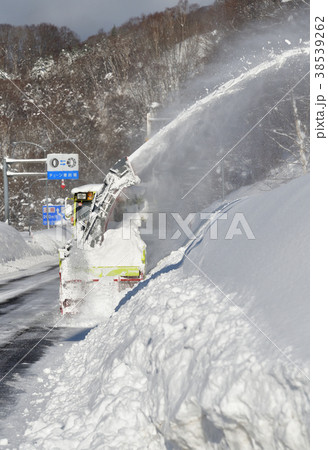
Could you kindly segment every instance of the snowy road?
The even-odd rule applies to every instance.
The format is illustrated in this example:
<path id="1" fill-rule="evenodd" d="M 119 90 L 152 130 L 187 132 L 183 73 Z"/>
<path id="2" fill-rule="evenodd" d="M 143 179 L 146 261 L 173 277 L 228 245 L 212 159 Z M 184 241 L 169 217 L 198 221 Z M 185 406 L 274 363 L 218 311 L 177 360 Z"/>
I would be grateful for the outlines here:
<path id="1" fill-rule="evenodd" d="M 11 279 L 7 280 L 0 280 L 0 304 L 5 303 L 9 300 L 19 298 L 24 294 L 31 291 L 35 290 L 36 286 L 39 287 L 40 285 L 47 284 L 51 281 L 58 279 L 58 268 L 57 263 L 55 267 L 48 268 L 42 273 L 37 273 L 33 275 L 24 275 L 18 278 Z M 0 314 L 3 314 L 2 309 L 0 309 Z M 12 304 L 15 302 L 11 302 L 11 306 Z"/>
<path id="2" fill-rule="evenodd" d="M 58 268 L 57 266 L 40 273 L 15 279 L 8 282 L 0 282 L 0 318 L 1 322 L 0 335 L 0 418 L 5 417 L 9 412 L 19 390 L 15 386 L 15 382 L 24 376 L 25 369 L 39 359 L 51 345 L 63 335 L 65 328 L 53 328 L 59 319 L 58 292 Z"/>
<path id="3" fill-rule="evenodd" d="M 0 346 L 8 342 L 18 333 L 36 323 L 41 323 L 45 325 L 53 323 L 54 317 L 58 311 L 58 267 L 53 267 L 44 272 L 26 277 L 15 279 L 7 283 L 0 285 L 0 313 L 1 319 Z"/>

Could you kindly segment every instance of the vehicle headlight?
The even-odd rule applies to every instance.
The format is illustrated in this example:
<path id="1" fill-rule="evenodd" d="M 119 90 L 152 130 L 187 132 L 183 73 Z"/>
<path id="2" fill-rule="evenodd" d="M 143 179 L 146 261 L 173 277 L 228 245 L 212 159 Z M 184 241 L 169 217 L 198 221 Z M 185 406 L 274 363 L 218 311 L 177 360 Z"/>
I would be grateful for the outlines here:
<path id="1" fill-rule="evenodd" d="M 77 200 L 86 200 L 87 196 L 87 194 L 85 193 L 78 193 L 77 196 Z"/>

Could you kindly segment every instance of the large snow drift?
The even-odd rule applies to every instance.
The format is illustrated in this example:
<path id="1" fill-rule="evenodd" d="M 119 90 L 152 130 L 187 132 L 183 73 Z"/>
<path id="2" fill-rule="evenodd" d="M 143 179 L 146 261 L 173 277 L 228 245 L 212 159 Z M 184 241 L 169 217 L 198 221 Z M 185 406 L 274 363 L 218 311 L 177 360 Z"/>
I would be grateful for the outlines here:
<path id="1" fill-rule="evenodd" d="M 39 409 L 39 418 L 29 425 L 21 448 L 76 448 L 141 449 L 188 448 L 245 449 L 274 448 L 307 449 L 309 445 L 308 428 L 309 414 L 308 345 L 308 220 L 309 208 L 308 189 L 309 177 L 305 176 L 270 193 L 266 193 L 232 204 L 228 216 L 243 211 L 256 239 L 247 240 L 242 226 L 238 227 L 243 234 L 217 244 L 210 239 L 210 228 L 205 226 L 195 241 L 167 257 L 148 279 L 126 294 L 108 321 L 89 333 L 85 340 L 75 345 L 65 356 L 65 363 L 57 370 L 45 369 L 41 377 L 48 379 L 34 396 L 31 406 Z M 51 399 L 45 403 L 45 394 Z"/>
<path id="2" fill-rule="evenodd" d="M 204 273 L 206 278 L 219 286 L 223 291 L 236 292 L 232 299 L 247 312 L 260 327 L 264 329 L 277 344 L 286 351 L 288 346 L 293 359 L 309 360 L 309 300 L 310 294 L 309 277 L 309 219 L 310 215 L 309 200 L 309 174 L 263 195 L 255 195 L 246 199 L 241 199 L 234 207 L 213 217 L 212 234 L 216 225 L 218 239 L 211 239 L 211 228 L 198 246 L 197 239 L 186 261 L 184 269 L 187 275 Z"/>

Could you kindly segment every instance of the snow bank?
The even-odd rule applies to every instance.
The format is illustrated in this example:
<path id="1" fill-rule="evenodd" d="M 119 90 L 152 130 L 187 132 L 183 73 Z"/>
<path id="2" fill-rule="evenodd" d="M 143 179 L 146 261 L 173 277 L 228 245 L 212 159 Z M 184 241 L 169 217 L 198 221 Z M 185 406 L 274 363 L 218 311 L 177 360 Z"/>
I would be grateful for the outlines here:
<path id="1" fill-rule="evenodd" d="M 307 429 L 308 423 L 307 380 L 295 367 L 289 366 L 268 344 L 264 350 L 256 332 L 224 298 L 217 290 L 198 277 L 181 280 L 181 272 L 172 272 L 154 280 L 111 320 L 90 334 L 88 339 L 75 346 L 65 357 L 65 364 L 57 371 L 51 372 L 44 388 L 51 391 L 52 399 L 38 420 L 31 425 L 25 436 L 27 442 L 33 442 L 34 448 L 63 448 L 162 449 L 170 443 L 181 448 L 285 448 L 308 449 Z M 26 443 L 20 448 L 29 448 Z"/>
<path id="2" fill-rule="evenodd" d="M 308 322 L 307 309 L 295 304 L 299 291 L 297 284 L 301 282 L 297 273 L 306 274 L 308 262 L 306 256 L 308 243 L 305 232 L 308 226 L 307 211 L 298 208 L 308 205 L 307 190 L 308 176 L 269 193 L 249 199 L 241 203 L 257 239 L 242 243 L 239 235 L 228 251 L 228 245 L 221 250 L 207 239 L 211 228 L 204 226 L 197 240 L 167 257 L 149 278 L 125 295 L 109 320 L 90 332 L 86 339 L 73 346 L 65 356 L 64 364 L 56 370 L 47 369 L 43 376 L 46 380 L 32 399 L 31 408 L 49 396 L 49 401 L 39 409 L 39 418 L 30 422 L 20 449 L 88 448 L 129 449 L 199 448 L 218 449 L 309 449 L 309 389 L 307 351 L 297 353 L 298 358 L 294 360 L 293 346 L 299 347 L 306 342 L 295 341 L 297 321 L 301 319 L 299 333 L 303 333 L 303 324 Z M 282 318 L 284 339 L 282 347 L 266 337 Z M 205 270 L 212 269 L 208 276 L 192 274 L 188 262 L 192 259 Z M 261 332 L 245 314 L 257 310 L 265 333 Z M 219 273 L 223 285 L 210 282 L 212 274 L 216 281 Z M 270 282 L 277 279 L 282 291 Z M 290 266 L 291 261 L 297 261 L 297 270 Z M 279 219 L 288 215 L 281 228 Z M 230 277 L 225 276 L 225 264 L 229 269 Z M 286 349 L 289 335 L 291 350 Z M 263 271 L 270 263 L 271 270 Z M 276 273 L 280 262 L 281 270 Z"/>
<path id="3" fill-rule="evenodd" d="M 71 237 L 71 232 L 60 226 L 47 230 L 43 230 L 35 232 L 34 231 L 32 239 L 30 242 L 30 246 L 35 248 L 39 248 L 41 252 L 44 252 L 50 254 L 58 254 L 58 248 L 64 245 Z"/>
<path id="4" fill-rule="evenodd" d="M 294 359 L 309 361 L 309 341 L 310 337 L 309 322 L 310 275 L 309 270 L 310 251 L 309 246 L 309 220 L 310 216 L 309 191 L 309 175 L 305 175 L 275 190 L 241 200 L 232 207 L 228 207 L 213 218 L 213 225 L 201 239 L 201 246 L 198 240 L 192 245 L 184 265 L 184 269 L 187 275 L 202 273 L 223 290 L 238 292 L 233 301 L 244 310 L 262 328 L 266 330 L 270 337 Z M 210 239 L 216 225 L 218 239 Z"/>
<path id="5" fill-rule="evenodd" d="M 5 223 L 0 222 L 0 277 L 12 277 L 16 272 L 20 272 L 21 277 L 21 270 L 26 270 L 31 274 L 31 268 L 44 265 L 57 263 L 58 259 L 58 248 L 65 242 L 69 235 L 69 233 L 64 232 L 60 226 L 52 229 L 35 232 L 31 237 L 24 233 L 19 232 L 14 228 Z"/>
<path id="6" fill-rule="evenodd" d="M 7 223 L 0 222 L 0 260 L 2 264 L 26 256 L 30 256 L 33 252 L 20 233 L 12 227 L 6 224 Z"/>

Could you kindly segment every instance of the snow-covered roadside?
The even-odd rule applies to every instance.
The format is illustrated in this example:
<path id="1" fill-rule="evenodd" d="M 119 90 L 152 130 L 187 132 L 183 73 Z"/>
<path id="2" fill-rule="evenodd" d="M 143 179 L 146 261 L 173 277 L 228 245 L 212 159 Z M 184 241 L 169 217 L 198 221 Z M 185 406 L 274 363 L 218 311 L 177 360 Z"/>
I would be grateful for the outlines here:
<path id="1" fill-rule="evenodd" d="M 0 285 L 8 283 L 8 282 L 19 278 L 32 276 L 36 274 L 41 273 L 46 271 L 52 267 L 58 265 L 58 255 L 40 254 L 42 255 L 29 256 L 23 257 L 16 260 L 10 261 L 5 264 L 0 266 Z"/>
<path id="2" fill-rule="evenodd" d="M 34 232 L 30 237 L 25 233 L 21 233 L 5 223 L 0 222 L 0 283 L 2 284 L 14 279 L 32 275 L 45 271 L 49 268 L 58 264 L 58 247 L 62 245 L 65 241 L 66 235 L 61 229 L 57 228 Z"/>
<path id="3" fill-rule="evenodd" d="M 209 228 L 193 243 L 167 257 L 150 277 L 124 296 L 109 320 L 90 332 L 86 339 L 74 345 L 64 356 L 63 365 L 57 355 L 56 365 L 42 365 L 42 360 L 34 368 L 40 376 L 39 388 L 29 389 L 30 403 L 22 416 L 28 425 L 19 442 L 21 449 L 88 448 L 137 449 L 191 448 L 226 449 L 288 448 L 297 450 L 309 448 L 309 393 L 307 339 L 295 341 L 295 336 L 307 336 L 308 310 L 295 302 L 302 288 L 307 289 L 308 278 L 299 279 L 299 273 L 307 273 L 308 259 L 304 257 L 309 243 L 305 235 L 299 236 L 299 229 L 306 231 L 308 226 L 308 175 L 276 190 L 243 201 L 248 221 L 260 238 L 247 243 L 228 239 L 221 255 L 208 239 Z M 222 290 L 219 282 L 211 283 L 207 277 L 190 273 L 189 258 L 207 271 L 206 263 L 217 267 L 217 274 L 226 263 L 233 264 Z M 282 287 L 289 285 L 286 295 L 273 296 L 276 286 L 263 290 L 277 274 Z M 279 345 L 269 339 L 275 324 L 284 328 Z M 288 219 L 283 222 L 285 236 L 295 236 L 291 239 L 282 239 L 281 230 L 276 224 L 288 210 Z M 243 313 L 256 311 L 263 333 Z M 247 254 L 239 251 L 245 244 L 253 247 L 246 264 Z M 257 274 L 245 288 L 244 281 L 250 273 Z M 257 276 L 262 279 L 259 291 L 254 290 Z M 252 293 L 251 309 L 245 309 L 249 305 L 249 293 Z M 276 204 L 283 204 L 284 208 L 271 208 Z M 262 271 L 265 264 L 271 271 Z M 262 260 L 267 253 L 269 260 Z M 237 202 L 235 212 L 241 206 Z"/>

